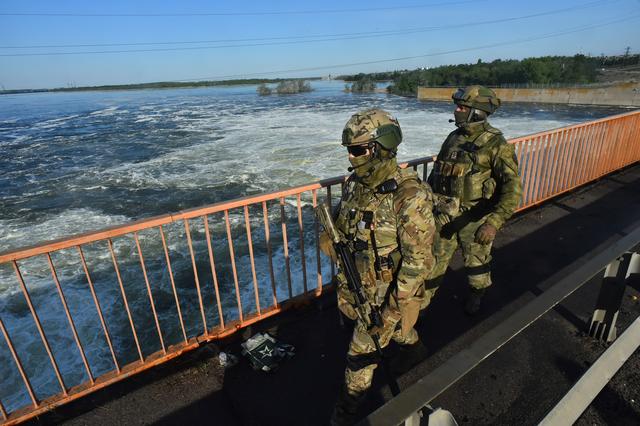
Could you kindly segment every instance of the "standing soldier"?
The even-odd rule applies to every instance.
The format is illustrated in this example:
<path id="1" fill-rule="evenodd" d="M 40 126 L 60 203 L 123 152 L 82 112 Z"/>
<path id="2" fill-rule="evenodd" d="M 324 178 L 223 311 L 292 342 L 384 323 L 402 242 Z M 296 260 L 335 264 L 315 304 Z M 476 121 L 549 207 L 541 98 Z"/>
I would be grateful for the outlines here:
<path id="1" fill-rule="evenodd" d="M 338 273 L 337 295 L 339 310 L 356 323 L 348 352 L 344 386 L 336 404 L 332 419 L 332 424 L 350 424 L 354 421 L 358 405 L 371 385 L 374 371 L 380 361 L 372 336 L 377 336 L 380 346 L 384 348 L 392 339 L 407 348 L 421 344 L 414 326 L 424 299 L 424 283 L 435 262 L 432 253 L 432 244 L 435 228 L 432 212 L 432 194 L 428 186 L 421 182 L 413 170 L 400 168 L 396 161 L 397 148 L 403 138 L 397 119 L 381 109 L 371 109 L 353 115 L 343 129 L 342 144 L 348 151 L 352 174 L 346 183 L 335 223 L 340 237 L 349 247 L 364 288 L 369 308 L 379 310 L 383 326 L 374 328 L 358 315 L 354 296 L 349 290 L 343 270 Z M 324 232 L 321 244 L 325 252 L 331 251 Z"/>
<path id="2" fill-rule="evenodd" d="M 428 181 L 432 187 L 436 198 L 435 217 L 439 232 L 434 248 L 436 263 L 426 284 L 426 306 L 442 281 L 451 258 L 457 247 L 461 247 L 470 290 L 465 305 L 465 311 L 472 315 L 478 312 L 484 292 L 492 284 L 490 272 L 491 246 L 497 232 L 516 209 L 521 196 L 521 187 L 516 156 L 513 145 L 507 143 L 501 131 L 491 126 L 486 118 L 500 107 L 500 100 L 492 90 L 482 86 L 474 85 L 454 92 L 452 98 L 456 106 L 454 114 L 457 129 L 449 134 L 442 146 Z"/>

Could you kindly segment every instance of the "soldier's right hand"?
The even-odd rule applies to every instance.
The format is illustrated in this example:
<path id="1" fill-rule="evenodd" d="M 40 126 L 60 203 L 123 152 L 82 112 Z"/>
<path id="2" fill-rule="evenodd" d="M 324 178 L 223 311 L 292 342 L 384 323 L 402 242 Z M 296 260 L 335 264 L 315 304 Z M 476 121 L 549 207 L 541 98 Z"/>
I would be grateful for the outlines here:
<path id="1" fill-rule="evenodd" d="M 439 228 L 441 228 L 446 224 L 451 222 L 451 217 L 445 213 L 437 213 L 434 215 L 434 219 Z"/>
<path id="2" fill-rule="evenodd" d="M 334 263 L 338 260 L 336 251 L 334 247 L 333 242 L 327 233 L 323 231 L 320 235 L 319 240 L 319 247 L 321 251 L 331 259 Z"/>

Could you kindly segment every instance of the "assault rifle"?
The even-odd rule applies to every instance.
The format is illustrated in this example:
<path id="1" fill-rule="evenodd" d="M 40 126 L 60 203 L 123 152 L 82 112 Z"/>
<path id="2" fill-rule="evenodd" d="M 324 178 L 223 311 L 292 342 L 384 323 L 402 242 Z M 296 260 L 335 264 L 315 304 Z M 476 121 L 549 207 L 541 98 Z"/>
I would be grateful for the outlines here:
<path id="1" fill-rule="evenodd" d="M 341 265 L 341 269 L 346 278 L 347 284 L 350 291 L 353 295 L 355 300 L 357 313 L 360 318 L 369 329 L 375 326 L 382 330 L 384 323 L 379 310 L 368 301 L 365 293 L 359 273 L 356 268 L 353 257 L 353 254 L 347 244 L 342 241 L 339 234 L 336 229 L 328 207 L 325 203 L 321 203 L 316 210 L 317 216 L 331 240 L 339 261 Z M 398 384 L 391 374 L 379 342 L 379 335 L 376 333 L 370 334 L 375 346 L 376 351 L 379 357 L 391 391 L 394 396 L 398 395 L 400 391 Z"/>

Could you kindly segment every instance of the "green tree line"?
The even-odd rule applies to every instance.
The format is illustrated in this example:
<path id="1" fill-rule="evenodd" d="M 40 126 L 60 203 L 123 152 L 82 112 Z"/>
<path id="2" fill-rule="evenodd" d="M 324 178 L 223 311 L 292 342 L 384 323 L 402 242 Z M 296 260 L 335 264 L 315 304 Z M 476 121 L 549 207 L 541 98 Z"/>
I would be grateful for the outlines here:
<path id="1" fill-rule="evenodd" d="M 632 65 L 640 62 L 640 55 L 630 55 L 606 57 L 594 57 L 579 54 L 572 56 L 549 56 L 516 60 L 504 60 L 498 59 L 491 62 L 483 62 L 479 60 L 474 64 L 445 65 L 429 69 L 422 69 L 341 76 L 343 80 L 356 82 L 366 78 L 378 81 L 393 81 L 387 90 L 391 93 L 402 95 L 416 95 L 418 86 L 464 86 L 472 84 L 481 84 L 489 86 L 497 86 L 509 84 L 586 84 L 595 82 L 600 68 Z"/>

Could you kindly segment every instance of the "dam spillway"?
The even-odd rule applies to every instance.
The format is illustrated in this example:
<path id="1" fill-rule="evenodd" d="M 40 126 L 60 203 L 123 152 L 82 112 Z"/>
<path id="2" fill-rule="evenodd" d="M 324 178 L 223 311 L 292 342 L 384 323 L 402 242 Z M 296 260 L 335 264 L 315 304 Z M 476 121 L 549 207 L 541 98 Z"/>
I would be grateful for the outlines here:
<path id="1" fill-rule="evenodd" d="M 65 401 L 70 401 L 196 348 L 206 341 L 217 340 L 281 312 L 287 308 L 322 295 L 328 282 L 323 276 L 334 268 L 322 260 L 314 241 L 318 225 L 304 218 L 318 202 L 335 203 L 343 176 L 321 182 L 267 194 L 245 198 L 149 219 L 0 255 L 1 263 L 11 265 L 21 289 L 24 299 L 33 319 L 62 392 L 42 400 L 36 395 L 13 347 L 8 329 L 3 325 L 3 333 L 35 407 L 16 410 L 22 416 L 31 417 Z M 516 146 L 525 188 L 520 210 L 534 206 L 637 161 L 638 113 L 630 113 L 511 140 Z M 46 324 L 41 324 L 25 280 L 23 261 L 43 256 L 48 268 L 34 271 L 35 275 L 49 273 L 57 288 L 62 311 L 70 328 L 68 348 L 80 354 L 74 369 L 87 372 L 87 380 L 79 385 L 68 387 L 46 336 Z M 102 332 L 113 361 L 113 369 L 95 377 L 76 327 L 59 278 L 73 276 L 74 267 L 76 276 L 86 280 L 87 307 L 93 305 L 100 320 L 96 325 Z M 191 305 L 199 306 L 200 332 L 186 329 L 171 264 L 170 250 L 175 250 L 166 239 L 162 229 L 177 224 L 182 226 L 193 271 L 191 277 L 196 299 Z M 179 336 L 178 343 L 165 343 L 167 326 L 160 322 L 156 307 L 159 289 L 153 288 L 146 271 L 150 262 L 167 261 L 163 269 L 171 285 L 166 291 L 170 302 L 175 300 L 173 321 L 181 326 L 173 330 Z M 108 325 L 94 288 L 95 272 L 103 270 L 112 264 L 116 286 L 113 290 L 121 294 L 124 305 L 119 310 L 121 329 Z M 247 284 L 252 287 L 255 297 L 251 303 L 244 303 L 240 296 L 236 259 L 237 240 L 244 234 L 253 278 Z M 217 277 L 224 265 L 216 263 L 211 235 L 212 229 L 220 231 L 230 258 L 226 275 L 232 289 L 223 301 Z M 263 242 L 269 255 L 269 263 L 261 270 L 254 264 L 252 230 L 262 218 Z M 303 279 L 302 286 L 293 287 L 291 271 L 293 267 L 290 254 L 299 251 L 301 259 L 315 258 L 315 265 L 308 266 L 306 261 L 300 263 Z M 157 333 L 160 349 L 150 353 L 148 347 L 141 346 L 138 333 Z M 417 168 L 425 178 L 432 157 L 410 161 L 406 166 Z M 230 213 L 238 209 L 244 219 L 244 232 L 233 231 Z M 94 265 L 88 265 L 83 247 L 94 249 Z M 121 340 L 127 336 L 129 343 L 114 348 L 113 338 Z M 141 286 L 132 295 L 131 284 L 136 275 Z M 103 243 L 106 255 L 97 255 L 95 243 Z M 128 252 L 124 243 L 113 242 L 126 236 L 132 245 Z M 146 318 L 140 318 L 140 309 L 135 306 L 146 303 Z M 280 228 L 277 244 L 271 237 L 273 228 Z M 290 244 L 289 239 L 298 232 L 298 244 Z M 222 220 L 218 225 L 208 218 L 216 215 Z M 192 236 L 207 237 L 197 245 Z M 316 286 L 310 286 L 307 277 L 315 277 Z M 258 285 L 259 277 L 272 285 Z M 281 252 L 282 258 L 274 262 L 273 255 Z M 199 223 L 202 228 L 198 232 L 191 223 Z M 125 333 L 125 337 L 119 337 L 113 330 Z M 270 214 L 270 206 L 275 206 L 275 215 Z M 152 230 L 156 237 L 145 236 Z M 276 267 L 281 273 L 276 280 Z M 203 279 L 205 273 L 211 281 Z"/>

